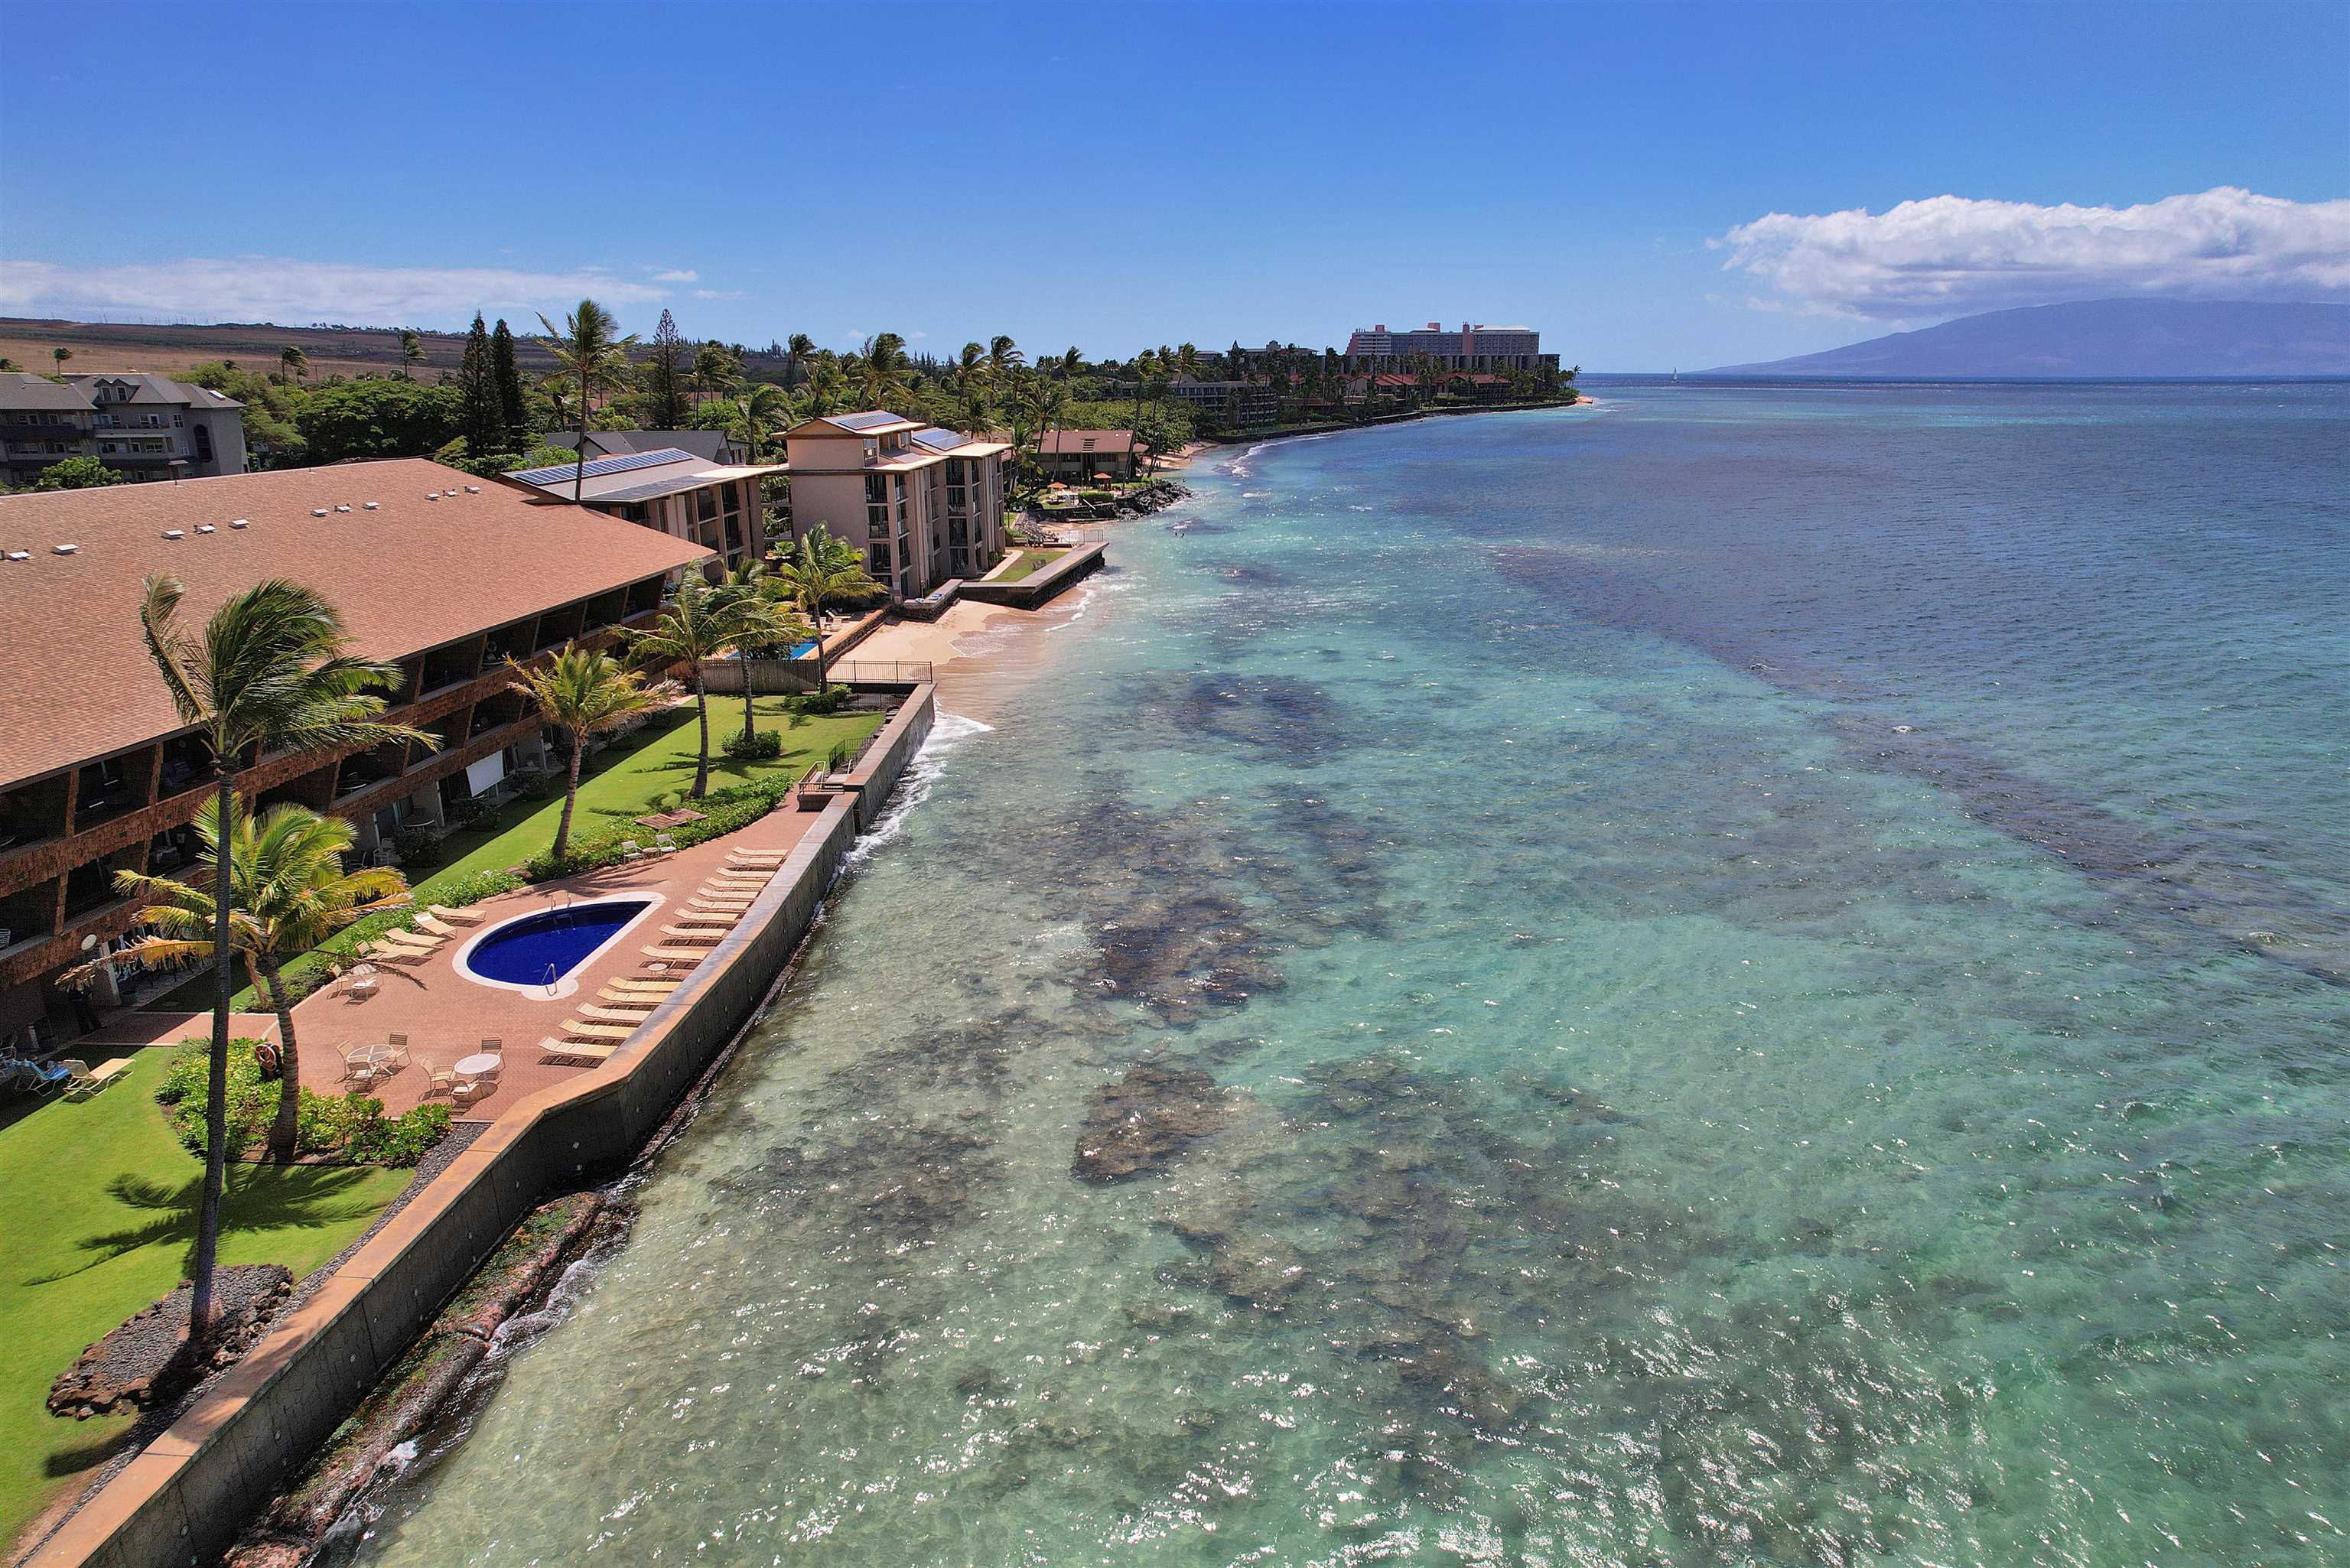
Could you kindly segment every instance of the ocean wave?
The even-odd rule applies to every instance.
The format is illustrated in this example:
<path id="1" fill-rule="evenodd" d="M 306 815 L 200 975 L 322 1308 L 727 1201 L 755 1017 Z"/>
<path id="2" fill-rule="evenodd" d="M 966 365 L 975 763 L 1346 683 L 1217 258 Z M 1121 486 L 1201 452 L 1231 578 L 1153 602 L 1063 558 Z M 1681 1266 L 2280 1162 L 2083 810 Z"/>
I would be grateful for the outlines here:
<path id="1" fill-rule="evenodd" d="M 843 858 L 843 871 L 854 871 L 903 831 L 913 812 L 928 800 L 938 779 L 943 774 L 949 756 L 963 743 L 979 735 L 995 732 L 992 725 L 940 709 L 928 736 L 909 763 L 885 810 Z"/>

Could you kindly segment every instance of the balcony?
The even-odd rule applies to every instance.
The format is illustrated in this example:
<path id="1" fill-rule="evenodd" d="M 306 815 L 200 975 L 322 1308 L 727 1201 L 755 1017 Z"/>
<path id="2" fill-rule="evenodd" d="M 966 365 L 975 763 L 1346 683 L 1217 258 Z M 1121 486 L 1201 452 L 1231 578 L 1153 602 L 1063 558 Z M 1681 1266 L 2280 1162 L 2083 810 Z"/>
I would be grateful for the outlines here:
<path id="1" fill-rule="evenodd" d="M 89 439 L 93 432 L 89 428 L 64 421 L 0 424 L 0 438 L 11 443 L 57 441 L 77 442 Z"/>

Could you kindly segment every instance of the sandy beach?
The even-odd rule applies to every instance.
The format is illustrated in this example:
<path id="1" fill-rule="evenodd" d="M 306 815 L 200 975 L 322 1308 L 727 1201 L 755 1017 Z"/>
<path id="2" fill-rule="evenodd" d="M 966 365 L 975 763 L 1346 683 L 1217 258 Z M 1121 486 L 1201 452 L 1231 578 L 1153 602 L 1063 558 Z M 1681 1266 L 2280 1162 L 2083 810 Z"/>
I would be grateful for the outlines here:
<path id="1" fill-rule="evenodd" d="M 941 708 L 990 723 L 1010 698 L 1043 672 L 1053 649 L 1045 633 L 1075 619 L 1090 603 L 1096 588 L 1091 579 L 1072 586 L 1040 610 L 1025 611 L 967 601 L 957 602 L 934 623 L 901 620 L 881 627 L 847 656 L 856 661 L 924 660 L 932 663 Z"/>

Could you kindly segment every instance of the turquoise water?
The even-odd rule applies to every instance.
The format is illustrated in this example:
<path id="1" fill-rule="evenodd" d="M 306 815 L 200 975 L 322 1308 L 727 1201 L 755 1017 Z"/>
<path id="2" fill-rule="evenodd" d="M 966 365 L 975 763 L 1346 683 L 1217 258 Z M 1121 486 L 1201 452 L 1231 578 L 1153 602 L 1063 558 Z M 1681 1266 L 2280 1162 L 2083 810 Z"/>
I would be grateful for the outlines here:
<path id="1" fill-rule="evenodd" d="M 786 1563 L 2312 1564 L 2350 1563 L 2350 388 L 1625 389 L 1598 409 L 1427 422 L 1231 454 L 1200 476 L 1190 532 L 1129 526 L 1038 680 L 974 724 L 946 723 L 898 835 L 862 863 L 786 1000 L 637 1196 L 638 1225 L 382 1503 L 360 1557 L 378 1563 Z M 1073 1176 L 1090 1096 L 1143 1062 L 1193 1070 L 1203 1137 L 1126 1181 Z"/>

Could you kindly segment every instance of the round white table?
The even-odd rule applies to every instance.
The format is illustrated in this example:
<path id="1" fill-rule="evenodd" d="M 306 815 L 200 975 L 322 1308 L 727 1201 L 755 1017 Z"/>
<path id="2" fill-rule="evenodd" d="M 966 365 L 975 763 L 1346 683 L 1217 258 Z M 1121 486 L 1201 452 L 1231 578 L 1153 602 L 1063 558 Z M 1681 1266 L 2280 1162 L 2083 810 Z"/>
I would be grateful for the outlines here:
<path id="1" fill-rule="evenodd" d="M 461 1058 L 453 1064 L 452 1072 L 463 1077 L 478 1077 L 498 1070 L 502 1063 L 502 1056 L 494 1054 L 481 1053 Z"/>

